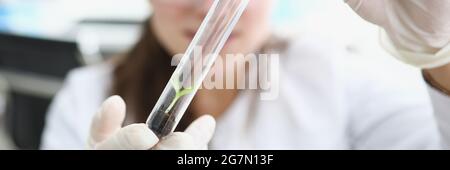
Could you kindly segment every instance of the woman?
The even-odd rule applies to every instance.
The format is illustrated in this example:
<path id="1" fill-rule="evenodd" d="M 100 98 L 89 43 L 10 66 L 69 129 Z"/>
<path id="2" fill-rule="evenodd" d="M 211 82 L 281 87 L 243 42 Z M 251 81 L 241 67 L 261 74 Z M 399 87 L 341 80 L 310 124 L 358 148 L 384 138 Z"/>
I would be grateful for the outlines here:
<path id="1" fill-rule="evenodd" d="M 268 20 L 274 0 L 252 0 L 221 54 L 240 53 L 244 54 L 277 50 L 281 55 L 280 59 L 279 96 L 276 100 L 266 101 L 258 100 L 258 91 L 233 89 L 227 90 L 199 90 L 177 130 L 182 132 L 176 132 L 160 140 L 143 124 L 137 124 L 145 121 L 174 69 L 171 65 L 171 57 L 179 53 L 183 53 L 209 8 L 211 1 L 150 0 L 154 11 L 146 26 L 141 40 L 127 55 L 117 60 L 91 67 L 78 69 L 71 72 L 63 89 L 57 96 L 51 107 L 43 140 L 43 149 L 82 149 L 86 148 L 95 149 L 203 149 L 208 146 L 213 149 L 435 149 L 445 147 L 440 141 L 450 132 L 448 128 L 443 128 L 440 135 L 421 74 L 400 71 L 395 64 L 380 63 L 376 64 L 367 64 L 340 47 L 314 37 L 304 36 L 294 41 L 280 41 L 272 37 Z M 416 1 L 406 5 L 399 1 L 381 3 L 350 0 L 347 2 L 364 18 L 383 27 L 390 36 L 386 44 L 394 52 L 399 53 L 403 50 L 425 53 L 432 53 L 444 48 L 446 44 L 439 43 L 439 38 L 430 38 L 425 40 L 423 34 L 398 34 L 412 25 L 388 24 L 397 19 L 409 18 L 411 22 L 421 21 L 426 22 L 428 18 L 396 13 L 378 14 L 380 8 L 395 11 L 411 9 L 402 7 L 416 7 L 422 5 Z M 433 63 L 438 69 L 427 71 L 434 85 L 439 84 L 448 90 L 448 67 L 434 59 L 432 63 L 421 59 L 419 64 Z M 449 114 L 449 98 L 432 90 L 433 101 L 436 107 L 436 116 Z M 439 8 L 449 2 L 436 1 L 427 7 Z M 438 121 L 441 127 L 450 124 L 449 118 Z M 412 59 L 401 53 L 404 61 L 414 64 Z M 223 72 L 234 75 L 236 70 L 224 68 Z M 101 104 L 106 97 L 113 95 L 120 95 L 111 97 Z M 438 16 L 449 16 L 444 11 Z M 445 29 L 434 29 L 446 34 Z M 442 25 L 437 24 L 429 27 L 438 28 Z M 421 12 L 426 13 L 434 10 L 430 9 Z M 212 116 L 201 116 L 207 112 Z M 218 120 L 216 130 L 214 118 Z M 127 103 L 126 108 L 121 96 Z M 101 105 L 101 110 L 95 110 Z M 420 47 L 421 51 L 414 51 Z"/>

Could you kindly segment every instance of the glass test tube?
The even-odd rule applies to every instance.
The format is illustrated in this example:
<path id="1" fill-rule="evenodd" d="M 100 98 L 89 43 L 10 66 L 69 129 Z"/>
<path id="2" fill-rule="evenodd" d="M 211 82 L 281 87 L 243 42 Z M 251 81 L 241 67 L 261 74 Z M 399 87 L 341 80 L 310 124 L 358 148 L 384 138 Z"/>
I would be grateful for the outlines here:
<path id="1" fill-rule="evenodd" d="M 215 0 L 204 20 L 173 74 L 156 104 L 153 109 L 147 121 L 148 127 L 160 138 L 164 137 L 173 132 L 196 93 L 198 89 L 201 85 L 229 37 L 231 33 L 242 14 L 245 10 L 250 0 Z M 200 48 L 201 55 L 196 54 Z M 196 72 L 200 74 L 195 76 Z"/>

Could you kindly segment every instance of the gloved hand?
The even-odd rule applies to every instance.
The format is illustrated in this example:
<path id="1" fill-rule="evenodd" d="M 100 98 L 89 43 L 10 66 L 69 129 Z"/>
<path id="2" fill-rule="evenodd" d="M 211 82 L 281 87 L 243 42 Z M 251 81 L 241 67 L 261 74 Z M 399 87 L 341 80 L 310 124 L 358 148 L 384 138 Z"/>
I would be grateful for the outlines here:
<path id="1" fill-rule="evenodd" d="M 383 46 L 396 57 L 405 62 L 423 68 L 433 68 L 442 66 L 450 62 L 450 0 L 345 0 L 359 15 L 368 21 L 381 26 L 384 30 L 382 41 Z"/>
<path id="2" fill-rule="evenodd" d="M 88 145 L 89 149 L 109 150 L 146 150 L 150 149 L 165 150 L 181 150 L 185 149 L 194 150 L 207 149 L 207 145 L 213 135 L 215 127 L 215 120 L 210 116 L 203 116 L 194 121 L 186 130 L 185 132 L 175 132 L 161 140 L 144 124 L 133 124 L 122 128 L 122 124 L 125 118 L 125 104 L 122 98 L 118 96 L 112 96 L 103 103 L 100 110 L 94 116 L 90 132 L 90 136 L 88 140 Z"/>

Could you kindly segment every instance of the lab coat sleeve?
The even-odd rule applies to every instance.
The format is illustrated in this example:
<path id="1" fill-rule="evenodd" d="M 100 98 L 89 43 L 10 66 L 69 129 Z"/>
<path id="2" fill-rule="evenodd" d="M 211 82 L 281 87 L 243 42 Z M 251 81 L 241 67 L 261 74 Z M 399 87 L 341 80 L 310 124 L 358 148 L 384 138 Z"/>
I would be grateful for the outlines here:
<path id="1" fill-rule="evenodd" d="M 361 75 L 356 77 L 363 83 L 356 86 L 349 86 L 351 95 L 348 95 L 351 108 L 351 126 L 349 127 L 351 143 L 351 148 L 360 150 L 375 149 L 401 150 L 408 149 L 420 150 L 427 149 L 441 149 L 440 136 L 436 121 L 434 117 L 433 112 L 426 85 L 421 79 L 421 75 L 419 71 L 407 73 L 403 73 L 392 67 L 391 69 L 387 62 L 382 71 Z M 397 66 L 404 66 L 398 62 Z M 359 83 L 356 79 L 352 83 Z M 365 76 L 374 78 L 368 78 L 364 79 Z M 390 71 L 387 73 L 382 73 L 386 71 Z"/>
<path id="2" fill-rule="evenodd" d="M 377 49 L 376 42 L 373 44 L 366 44 L 373 46 L 374 50 L 370 51 L 365 49 L 354 51 L 345 51 L 344 55 L 345 59 L 336 60 L 336 62 L 342 62 L 343 69 L 337 69 L 343 71 L 342 81 L 345 94 L 345 98 L 340 100 L 344 104 L 349 116 L 346 135 L 349 143 L 349 148 L 361 150 L 370 149 L 393 149 L 397 150 L 410 149 L 441 149 L 440 136 L 433 112 L 431 103 L 426 84 L 423 79 L 420 70 L 397 61 L 391 56 L 381 49 Z"/>
<path id="3" fill-rule="evenodd" d="M 402 61 L 408 63 L 408 59 L 412 60 L 416 63 L 420 63 L 421 59 L 426 58 L 434 58 L 436 61 L 436 63 L 432 63 L 428 65 L 423 65 L 423 68 L 434 67 L 438 66 L 439 63 L 443 63 L 447 62 L 450 58 L 446 57 L 450 54 L 450 44 L 442 48 L 441 50 L 434 54 L 418 53 L 412 51 L 408 51 L 402 50 L 397 48 L 384 30 L 380 30 L 380 42 L 384 49 L 392 55 L 397 57 Z M 428 84 L 428 89 L 432 104 L 435 118 L 439 128 L 441 136 L 442 143 L 444 148 L 450 149 L 450 97 L 442 93 L 429 85 Z"/>
<path id="4" fill-rule="evenodd" d="M 42 138 L 41 145 L 41 149 L 49 150 L 60 149 L 83 149 L 85 142 L 79 133 L 80 130 L 76 123 L 80 121 L 80 110 L 78 110 L 77 101 L 76 87 L 77 81 L 73 79 L 74 75 L 70 73 L 62 88 L 59 92 L 55 97 L 51 105 L 50 105 Z"/>
<path id="5" fill-rule="evenodd" d="M 433 105 L 435 116 L 438 123 L 438 124 L 442 138 L 442 142 L 444 146 L 445 149 L 450 149 L 450 96 L 448 96 L 444 94 L 430 86 L 429 91 Z"/>

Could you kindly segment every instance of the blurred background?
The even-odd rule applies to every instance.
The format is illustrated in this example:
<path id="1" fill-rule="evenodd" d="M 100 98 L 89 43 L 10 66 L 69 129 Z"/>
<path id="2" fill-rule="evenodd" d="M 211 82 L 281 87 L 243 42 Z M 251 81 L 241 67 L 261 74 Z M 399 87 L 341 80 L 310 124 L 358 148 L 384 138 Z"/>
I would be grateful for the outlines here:
<path id="1" fill-rule="evenodd" d="M 67 72 L 74 68 L 97 63 L 111 57 L 119 55 L 124 52 L 136 42 L 140 34 L 141 25 L 151 13 L 151 8 L 146 0 L 10 0 L 0 0 L 0 149 L 38 149 L 43 126 L 45 125 L 45 116 L 47 108 L 52 98 L 61 86 Z M 350 50 L 370 51 L 373 56 L 382 52 L 377 43 L 377 28 L 365 22 L 357 16 L 340 0 L 278 0 L 272 23 L 274 31 L 286 36 L 313 32 L 321 36 L 325 36 L 344 44 Z"/>

